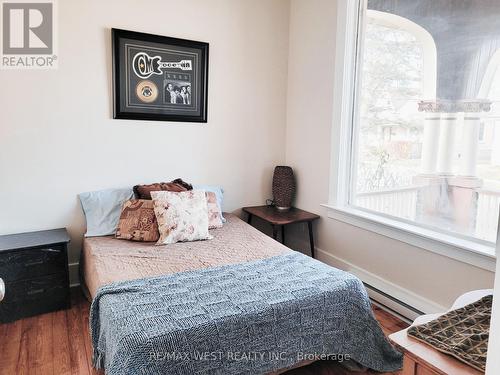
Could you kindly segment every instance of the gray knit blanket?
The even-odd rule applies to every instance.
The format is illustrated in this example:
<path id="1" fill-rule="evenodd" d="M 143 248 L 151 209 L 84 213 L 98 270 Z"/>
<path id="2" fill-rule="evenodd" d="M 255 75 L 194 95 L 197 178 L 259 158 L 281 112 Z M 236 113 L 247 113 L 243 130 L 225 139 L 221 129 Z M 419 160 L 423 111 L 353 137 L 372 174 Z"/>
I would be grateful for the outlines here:
<path id="1" fill-rule="evenodd" d="M 263 374 L 291 367 L 305 360 L 335 359 L 340 361 L 353 360 L 366 367 L 383 372 L 396 371 L 402 367 L 402 355 L 388 343 L 372 312 L 369 299 L 361 281 L 351 274 L 336 269 L 296 252 L 257 261 L 111 284 L 103 287 L 98 291 L 91 306 L 90 319 L 95 368 L 105 368 L 108 375 L 129 374 L 229 375 L 234 374 Z"/>

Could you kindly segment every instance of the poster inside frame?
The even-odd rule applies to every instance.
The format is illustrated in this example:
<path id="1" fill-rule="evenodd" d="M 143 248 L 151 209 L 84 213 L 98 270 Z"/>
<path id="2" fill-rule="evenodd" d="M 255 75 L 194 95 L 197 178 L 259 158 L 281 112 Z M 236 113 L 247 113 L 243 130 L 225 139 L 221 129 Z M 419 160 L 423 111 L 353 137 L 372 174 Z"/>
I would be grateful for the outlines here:
<path id="1" fill-rule="evenodd" d="M 113 67 L 114 119 L 156 120 L 163 121 L 200 122 L 207 122 L 208 53 L 209 49 L 208 43 L 168 37 L 117 29 L 112 29 Z"/>

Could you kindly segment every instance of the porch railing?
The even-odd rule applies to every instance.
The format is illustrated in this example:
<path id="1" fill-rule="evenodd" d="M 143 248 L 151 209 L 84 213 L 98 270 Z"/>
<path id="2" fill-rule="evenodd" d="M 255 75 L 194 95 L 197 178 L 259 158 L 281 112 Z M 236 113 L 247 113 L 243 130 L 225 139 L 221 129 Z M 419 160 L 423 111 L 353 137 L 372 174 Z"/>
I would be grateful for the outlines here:
<path id="1" fill-rule="evenodd" d="M 418 186 L 411 186 L 399 189 L 389 189 L 375 192 L 365 193 L 361 193 L 356 196 L 356 205 L 363 208 L 409 220 L 415 220 L 417 203 L 417 194 Z M 478 189 L 477 215 L 476 219 L 475 236 L 479 238 L 494 242 L 496 241 L 497 231 L 497 225 L 499 217 L 500 199 L 500 190 L 484 189 Z"/>
<path id="2" fill-rule="evenodd" d="M 415 220 L 417 199 L 417 186 L 412 186 L 410 187 L 395 189 L 390 189 L 374 192 L 357 194 L 356 199 L 356 205 L 367 209 L 386 214 L 411 220 Z"/>
<path id="3" fill-rule="evenodd" d="M 489 241 L 496 242 L 497 228 L 499 218 L 500 196 L 500 191 L 496 190 L 478 189 L 478 201 L 476 223 L 476 227 L 475 229 L 477 237 L 485 239 Z"/>

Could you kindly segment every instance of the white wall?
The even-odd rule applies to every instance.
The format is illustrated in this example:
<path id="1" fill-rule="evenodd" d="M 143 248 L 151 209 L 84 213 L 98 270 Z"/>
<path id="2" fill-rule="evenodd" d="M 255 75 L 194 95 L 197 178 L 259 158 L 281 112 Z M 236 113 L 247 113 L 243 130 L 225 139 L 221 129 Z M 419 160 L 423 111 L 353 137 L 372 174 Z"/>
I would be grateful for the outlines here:
<path id="1" fill-rule="evenodd" d="M 222 185 L 226 191 L 225 210 L 232 211 L 244 205 L 261 203 L 270 196 L 270 182 L 273 166 L 284 162 L 284 138 L 285 134 L 289 4 L 287 0 L 188 0 L 151 0 L 147 1 L 117 0 L 59 0 L 59 69 L 54 71 L 0 71 L 0 234 L 68 226 L 72 239 L 70 262 L 77 263 L 84 220 L 77 198 L 79 192 L 159 181 L 181 177 L 190 182 Z M 210 42 L 208 124 L 112 120 L 111 61 L 111 27 Z"/>
<path id="2" fill-rule="evenodd" d="M 289 72 L 288 83 L 286 157 L 287 164 L 293 167 L 298 179 L 298 193 L 296 205 L 321 215 L 316 231 L 317 246 L 325 251 L 318 254 L 318 258 L 341 267 L 370 273 L 371 277 L 391 286 L 397 285 L 400 291 L 426 305 L 449 307 L 457 297 L 467 291 L 492 287 L 494 274 L 483 270 L 335 220 L 328 218 L 326 210 L 319 205 L 328 202 L 330 167 L 330 139 L 333 116 L 334 57 L 336 34 L 336 2 L 329 0 L 292 0 L 290 12 Z M 295 234 L 295 238 L 306 235 L 303 231 Z"/>
<path id="3" fill-rule="evenodd" d="M 488 352 L 486 371 L 486 375 L 495 375 L 500 373 L 500 356 L 497 354 L 500 353 L 500 263 L 497 259 L 496 268 L 496 273 L 494 289 L 492 312 L 491 322 L 489 335 Z M 500 254 L 500 226 L 497 233 L 497 244 L 496 248 L 497 254 Z"/>
<path id="4" fill-rule="evenodd" d="M 488 352 L 486 374 L 489 375 L 495 375 L 500 373 L 500 356 L 497 354 L 500 353 L 500 262 L 497 261 L 495 284 L 494 291 L 493 302 L 492 317 L 489 336 Z M 499 252 L 498 245 L 497 246 L 497 254 Z"/>

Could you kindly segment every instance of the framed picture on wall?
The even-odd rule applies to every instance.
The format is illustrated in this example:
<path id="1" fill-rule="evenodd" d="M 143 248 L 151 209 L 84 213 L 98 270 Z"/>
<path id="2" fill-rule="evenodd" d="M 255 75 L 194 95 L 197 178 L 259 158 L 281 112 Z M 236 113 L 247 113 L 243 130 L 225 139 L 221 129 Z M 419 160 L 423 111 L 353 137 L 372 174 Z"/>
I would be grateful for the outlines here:
<path id="1" fill-rule="evenodd" d="M 112 29 L 114 110 L 114 119 L 156 120 L 161 121 L 207 122 L 207 94 L 208 72 L 208 57 L 209 47 L 208 43 L 154 35 L 117 29 Z"/>

